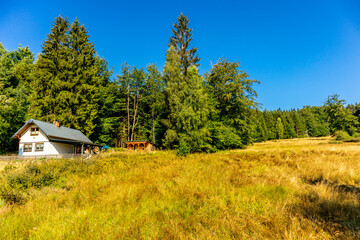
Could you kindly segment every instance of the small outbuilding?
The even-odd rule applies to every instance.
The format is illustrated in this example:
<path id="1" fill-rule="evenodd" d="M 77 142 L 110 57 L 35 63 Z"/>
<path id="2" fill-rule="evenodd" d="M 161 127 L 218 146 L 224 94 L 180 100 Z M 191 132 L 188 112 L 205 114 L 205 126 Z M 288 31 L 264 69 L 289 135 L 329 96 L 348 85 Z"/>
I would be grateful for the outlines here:
<path id="1" fill-rule="evenodd" d="M 102 148 L 103 145 L 95 144 L 79 130 L 60 126 L 59 122 L 49 123 L 33 119 L 29 119 L 12 137 L 14 139 L 19 139 L 19 156 L 27 156 L 50 155 L 74 154 L 91 153 Z"/>
<path id="2" fill-rule="evenodd" d="M 147 140 L 134 140 L 132 141 L 124 141 L 128 150 L 135 150 L 140 149 L 138 150 L 143 150 L 147 149 L 152 150 L 152 144 Z"/>

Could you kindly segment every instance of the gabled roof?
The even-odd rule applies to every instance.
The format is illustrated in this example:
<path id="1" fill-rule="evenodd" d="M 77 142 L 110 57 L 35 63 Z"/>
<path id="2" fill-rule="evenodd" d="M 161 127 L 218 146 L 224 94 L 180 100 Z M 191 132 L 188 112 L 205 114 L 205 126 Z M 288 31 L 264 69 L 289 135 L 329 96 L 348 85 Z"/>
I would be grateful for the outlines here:
<path id="1" fill-rule="evenodd" d="M 20 136 L 30 125 L 34 124 L 50 139 L 57 138 L 61 139 L 77 141 L 83 143 L 89 144 L 93 144 L 93 142 L 84 135 L 81 131 L 74 129 L 61 126 L 59 127 L 55 126 L 54 124 L 41 121 L 33 119 L 30 119 L 11 137 L 15 139 L 15 138 L 20 137 Z"/>

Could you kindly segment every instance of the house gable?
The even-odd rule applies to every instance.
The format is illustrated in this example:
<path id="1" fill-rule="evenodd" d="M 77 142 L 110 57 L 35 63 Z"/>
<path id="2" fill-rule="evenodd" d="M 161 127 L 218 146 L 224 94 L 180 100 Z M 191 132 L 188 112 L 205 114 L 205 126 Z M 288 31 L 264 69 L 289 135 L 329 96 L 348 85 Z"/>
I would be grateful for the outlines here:
<path id="1" fill-rule="evenodd" d="M 20 143 L 40 142 L 44 142 L 49 141 L 49 140 L 45 133 L 40 129 L 39 128 L 38 133 L 37 135 L 33 135 L 31 130 L 33 129 L 31 128 L 38 128 L 38 126 L 34 124 L 31 124 L 21 133 L 20 138 Z"/>

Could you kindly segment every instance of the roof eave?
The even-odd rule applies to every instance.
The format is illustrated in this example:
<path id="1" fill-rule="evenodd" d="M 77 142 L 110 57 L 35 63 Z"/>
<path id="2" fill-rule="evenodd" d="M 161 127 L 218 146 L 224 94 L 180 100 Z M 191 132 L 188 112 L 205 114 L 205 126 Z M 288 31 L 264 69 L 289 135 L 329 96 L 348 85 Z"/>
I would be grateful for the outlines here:
<path id="1" fill-rule="evenodd" d="M 24 129 L 25 129 L 31 125 L 31 124 L 35 124 L 37 126 L 33 121 L 33 119 L 30 119 L 10 138 L 15 139 L 17 138 L 20 139 L 20 136 Z"/>
<path id="2" fill-rule="evenodd" d="M 76 140 L 68 138 L 60 138 L 56 136 L 48 135 L 49 140 L 50 138 L 55 139 L 66 140 L 71 141 L 75 141 L 80 142 L 86 144 L 95 144 L 90 140 L 88 141 Z"/>

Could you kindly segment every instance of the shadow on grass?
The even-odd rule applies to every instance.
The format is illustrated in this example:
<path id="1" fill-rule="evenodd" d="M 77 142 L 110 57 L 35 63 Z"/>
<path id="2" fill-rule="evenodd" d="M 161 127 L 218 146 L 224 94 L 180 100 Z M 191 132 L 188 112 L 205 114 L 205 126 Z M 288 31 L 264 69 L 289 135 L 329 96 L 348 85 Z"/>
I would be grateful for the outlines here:
<path id="1" fill-rule="evenodd" d="M 320 194 L 316 191 L 313 191 L 300 197 L 301 201 L 293 206 L 295 211 L 304 217 L 322 226 L 323 229 L 327 231 L 337 239 L 360 239 L 360 188 L 355 186 L 342 184 L 333 183 L 320 178 L 319 179 L 308 180 L 308 184 L 321 186 L 319 185 L 321 184 L 330 191 L 326 194 Z"/>
<path id="2" fill-rule="evenodd" d="M 305 182 L 311 185 L 322 184 L 333 188 L 337 191 L 339 192 L 352 193 L 359 194 L 359 198 L 360 196 L 360 188 L 352 185 L 340 184 L 323 179 L 323 177 L 322 176 L 318 176 L 310 179 L 305 179 Z"/>

